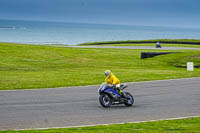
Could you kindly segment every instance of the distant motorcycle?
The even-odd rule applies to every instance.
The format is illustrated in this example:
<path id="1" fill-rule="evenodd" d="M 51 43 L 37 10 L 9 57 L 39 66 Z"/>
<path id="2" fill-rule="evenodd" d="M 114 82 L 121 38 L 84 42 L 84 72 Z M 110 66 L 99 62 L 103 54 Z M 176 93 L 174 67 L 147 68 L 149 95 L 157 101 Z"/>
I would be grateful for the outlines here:
<path id="1" fill-rule="evenodd" d="M 110 88 L 111 87 L 106 86 L 106 84 L 104 83 L 102 83 L 99 88 L 98 91 L 100 96 L 99 97 L 99 101 L 102 106 L 106 108 L 110 107 L 111 105 L 120 104 L 125 104 L 127 106 L 132 106 L 134 103 L 134 98 L 132 94 L 128 92 L 124 92 L 125 96 L 121 96 L 119 92 L 118 91 L 118 90 Z M 128 87 L 129 86 L 127 86 L 123 84 L 121 84 L 120 87 L 120 89 L 124 90 L 124 89 Z"/>
<path id="2" fill-rule="evenodd" d="M 156 43 L 156 48 L 162 48 L 159 42 Z"/>

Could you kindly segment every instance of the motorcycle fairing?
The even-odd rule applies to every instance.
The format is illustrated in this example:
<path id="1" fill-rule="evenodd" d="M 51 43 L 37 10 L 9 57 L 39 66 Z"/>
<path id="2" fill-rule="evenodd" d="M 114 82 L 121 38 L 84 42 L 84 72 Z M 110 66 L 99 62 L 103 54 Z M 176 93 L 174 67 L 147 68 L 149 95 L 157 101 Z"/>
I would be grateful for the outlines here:
<path id="1" fill-rule="evenodd" d="M 116 91 L 113 89 L 107 88 L 109 89 L 105 89 L 104 92 L 104 93 L 108 93 L 109 94 L 114 98 L 120 97 L 120 94 Z"/>

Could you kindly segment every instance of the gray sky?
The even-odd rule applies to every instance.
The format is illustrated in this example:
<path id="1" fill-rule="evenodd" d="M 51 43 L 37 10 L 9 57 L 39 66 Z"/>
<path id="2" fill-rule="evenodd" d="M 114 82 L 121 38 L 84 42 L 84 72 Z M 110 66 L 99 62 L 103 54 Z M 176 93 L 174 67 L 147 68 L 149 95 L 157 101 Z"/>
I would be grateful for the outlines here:
<path id="1" fill-rule="evenodd" d="M 30 20 L 53 21 L 77 22 L 84 23 L 94 23 L 113 24 L 136 25 L 142 25 L 165 26 L 193 27 L 200 27 L 200 10 L 199 6 L 200 4 L 200 0 L 0 0 L 0 19 L 11 19 Z"/>

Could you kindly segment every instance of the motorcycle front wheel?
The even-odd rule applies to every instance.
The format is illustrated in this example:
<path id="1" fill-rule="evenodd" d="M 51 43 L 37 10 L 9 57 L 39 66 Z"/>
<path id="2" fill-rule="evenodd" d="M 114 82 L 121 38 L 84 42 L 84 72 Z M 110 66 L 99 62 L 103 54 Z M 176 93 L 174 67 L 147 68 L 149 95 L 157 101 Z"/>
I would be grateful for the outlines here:
<path id="1" fill-rule="evenodd" d="M 99 101 L 102 106 L 106 108 L 110 107 L 112 104 L 112 99 L 108 96 L 110 95 L 105 94 L 101 94 L 99 98 Z"/>

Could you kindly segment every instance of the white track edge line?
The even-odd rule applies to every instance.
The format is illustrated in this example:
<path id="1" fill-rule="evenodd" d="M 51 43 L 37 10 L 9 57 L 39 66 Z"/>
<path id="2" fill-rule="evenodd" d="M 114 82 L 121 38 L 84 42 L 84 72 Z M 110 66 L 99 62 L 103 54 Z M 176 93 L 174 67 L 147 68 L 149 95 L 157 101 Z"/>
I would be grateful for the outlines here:
<path id="1" fill-rule="evenodd" d="M 30 130 L 42 130 L 53 129 L 57 129 L 72 128 L 80 128 L 87 127 L 102 126 L 106 126 L 116 124 L 121 124 L 119 125 L 125 124 L 129 124 L 140 123 L 149 122 L 153 122 L 167 120 L 175 120 L 184 119 L 191 118 L 200 117 L 200 115 L 198 116 L 193 116 L 177 117 L 172 118 L 160 119 L 151 120 L 143 121 L 127 122 L 115 123 L 99 124 L 84 125 L 74 126 L 59 127 L 55 127 L 39 128 L 31 128 L 17 129 L 13 129 L 13 131 L 17 131 Z M 0 130 L 1 131 L 8 131 L 6 130 Z"/>

